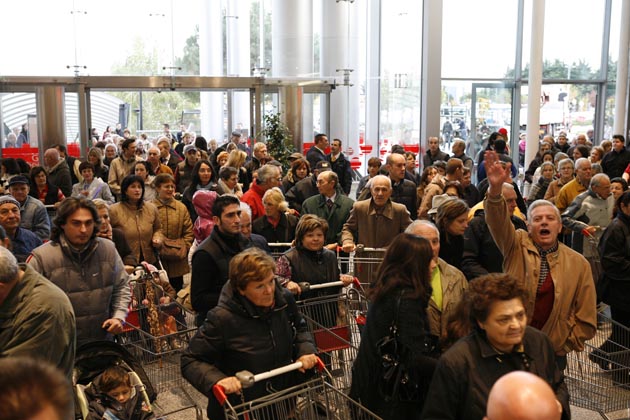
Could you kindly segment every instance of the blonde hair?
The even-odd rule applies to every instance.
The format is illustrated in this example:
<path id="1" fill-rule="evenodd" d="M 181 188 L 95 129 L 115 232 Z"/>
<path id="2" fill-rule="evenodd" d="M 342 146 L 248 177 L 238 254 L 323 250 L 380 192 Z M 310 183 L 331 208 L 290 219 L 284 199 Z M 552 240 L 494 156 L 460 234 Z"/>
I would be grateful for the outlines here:
<path id="1" fill-rule="evenodd" d="M 288 210 L 289 206 L 281 190 L 277 187 L 273 187 L 265 192 L 262 198 L 263 202 L 268 201 L 277 207 L 279 211 L 284 212 Z"/>
<path id="2" fill-rule="evenodd" d="M 227 161 L 226 166 L 230 166 L 238 169 L 239 168 L 243 166 L 246 160 L 247 156 L 247 155 L 244 151 L 237 149 L 235 149 L 230 152 L 228 156 L 228 160 Z"/>

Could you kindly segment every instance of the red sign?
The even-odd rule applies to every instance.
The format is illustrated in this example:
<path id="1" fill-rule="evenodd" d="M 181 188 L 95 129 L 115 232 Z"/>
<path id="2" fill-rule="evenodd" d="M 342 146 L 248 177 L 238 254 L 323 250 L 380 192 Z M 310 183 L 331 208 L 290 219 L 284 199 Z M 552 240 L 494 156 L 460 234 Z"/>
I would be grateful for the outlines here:
<path id="1" fill-rule="evenodd" d="M 365 144 L 360 146 L 360 149 L 363 153 L 368 154 L 372 152 L 373 148 L 373 146 L 371 145 L 367 145 Z"/>

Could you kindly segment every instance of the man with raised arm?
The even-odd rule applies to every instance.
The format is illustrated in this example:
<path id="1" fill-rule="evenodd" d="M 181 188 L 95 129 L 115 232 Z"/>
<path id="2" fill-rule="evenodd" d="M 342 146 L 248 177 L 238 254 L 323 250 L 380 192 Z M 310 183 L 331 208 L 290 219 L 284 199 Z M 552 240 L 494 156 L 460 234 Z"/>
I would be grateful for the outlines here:
<path id="1" fill-rule="evenodd" d="M 566 367 L 566 354 L 574 350 L 583 350 L 584 342 L 595 335 L 597 323 L 596 294 L 589 264 L 584 257 L 558 241 L 558 236 L 562 229 L 560 213 L 554 205 L 545 200 L 537 200 L 532 203 L 528 211 L 528 231 L 516 230 L 510 220 L 510 213 L 508 205 L 502 194 L 503 184 L 510 179 L 510 164 L 504 167 L 495 151 L 486 151 L 485 162 L 489 186 L 484 206 L 486 222 L 494 240 L 504 257 L 504 272 L 526 280 L 532 298 L 526 305 L 528 322 L 549 336 L 554 347 L 558 364 L 561 370 Z"/>

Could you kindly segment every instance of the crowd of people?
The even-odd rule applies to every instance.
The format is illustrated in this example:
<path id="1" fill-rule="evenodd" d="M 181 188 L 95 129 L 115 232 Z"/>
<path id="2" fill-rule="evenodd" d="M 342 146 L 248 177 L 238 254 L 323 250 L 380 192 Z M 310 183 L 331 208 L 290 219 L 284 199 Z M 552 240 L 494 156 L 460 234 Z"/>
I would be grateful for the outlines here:
<path id="1" fill-rule="evenodd" d="M 597 299 L 610 303 L 614 320 L 630 327 L 625 278 L 630 262 L 630 191 L 630 155 L 622 135 L 614 135 L 609 148 L 589 145 L 586 136 L 579 135 L 571 146 L 564 135 L 543 137 L 538 154 L 525 171 L 527 193 L 516 182 L 505 129 L 490 135 L 487 148 L 475 157 L 466 156 L 464 140 L 453 138 L 452 157 L 440 150 L 438 137 L 429 138 L 421 173 L 416 170 L 417 156 L 395 145 L 384 161 L 372 157 L 354 198 L 349 197 L 354 175 L 340 141 L 319 133 L 306 154 L 291 153 L 288 171 L 268 153 L 266 143 L 256 142 L 251 149 L 238 130 L 222 146 L 184 130 L 174 134 L 167 128 L 155 139 L 133 137 L 128 130 L 106 131 L 88 152 L 85 162 L 68 155 L 65 145 L 57 145 L 44 152 L 44 165 L 28 168 L 11 158 L 2 159 L 0 211 L 0 313 L 14 313 L 23 320 L 0 332 L 0 356 L 32 356 L 49 361 L 70 378 L 75 346 L 94 340 L 109 339 L 122 331 L 132 298 L 127 276 L 140 262 L 162 265 L 175 292 L 187 291 L 199 330 L 182 356 L 182 375 L 206 396 L 213 385 L 220 384 L 231 398 L 240 393 L 248 400 L 263 395 L 268 387 L 280 389 L 306 378 L 300 374 L 244 390 L 234 375 L 239 370 L 263 371 L 298 359 L 305 371 L 314 366 L 317 350 L 294 301 L 322 294 L 303 290 L 299 283 L 351 282 L 352 278 L 339 272 L 338 253 L 353 253 L 359 246 L 386 249 L 380 269 L 363 278 L 371 304 L 354 368 L 351 396 L 384 418 L 479 419 L 484 416 L 491 388 L 510 372 L 525 370 L 545 380 L 557 402 L 554 418 L 570 419 L 569 396 L 563 378 L 568 353 L 580 350 L 597 333 Z M 404 365 L 409 369 L 416 391 L 408 400 L 380 394 L 382 374 L 377 344 L 389 333 L 396 324 Z M 211 419 L 220 418 L 220 409 L 210 395 L 208 413 Z M 286 250 L 276 260 L 270 257 L 272 245 L 281 244 Z M 614 331 L 611 340 L 624 346 L 622 332 Z M 617 384 L 628 386 L 630 377 L 614 377 Z M 339 293 L 341 286 L 327 292 Z"/>

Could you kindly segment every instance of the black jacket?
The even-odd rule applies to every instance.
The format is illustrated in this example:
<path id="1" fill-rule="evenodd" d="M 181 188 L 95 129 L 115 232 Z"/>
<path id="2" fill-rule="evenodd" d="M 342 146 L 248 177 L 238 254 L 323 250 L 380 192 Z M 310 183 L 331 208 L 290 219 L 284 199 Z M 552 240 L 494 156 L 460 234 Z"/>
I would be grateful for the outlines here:
<path id="1" fill-rule="evenodd" d="M 464 234 L 464 248 L 461 265 L 461 269 L 469 281 L 486 274 L 491 273 L 503 273 L 503 256 L 498 248 L 491 235 L 488 227 L 485 221 L 484 210 L 479 210 L 475 213 L 475 217 L 470 222 Z M 512 223 L 516 229 L 520 229 L 527 230 L 527 226 L 523 220 L 515 216 L 511 216 Z"/>
<path id="2" fill-rule="evenodd" d="M 292 363 L 303 355 L 317 353 L 312 338 L 290 292 L 276 284 L 275 295 L 275 304 L 272 310 L 265 312 L 239 294 L 233 292 L 231 284 L 227 283 L 223 288 L 218 305 L 208 313 L 207 319 L 190 341 L 188 349 L 184 351 L 181 357 L 181 366 L 182 374 L 195 388 L 208 397 L 207 417 L 214 420 L 224 418 L 223 413 L 212 393 L 212 386 L 222 379 L 234 375 L 237 371 L 247 370 L 255 374 L 263 372 Z M 307 377 L 296 371 L 260 382 L 242 391 L 246 401 L 267 395 L 269 386 L 276 390 L 280 390 L 296 384 Z M 240 397 L 233 395 L 229 397 L 231 404 L 240 404 Z"/>
<path id="3" fill-rule="evenodd" d="M 280 218 L 278 225 L 275 227 L 270 223 L 266 215 L 264 215 L 255 220 L 252 225 L 253 233 L 263 236 L 268 243 L 288 243 L 293 241 L 298 220 L 294 215 L 288 215 L 282 212 Z"/>
<path id="4" fill-rule="evenodd" d="M 316 184 L 316 176 L 312 175 L 297 182 L 290 190 L 285 192 L 285 196 L 291 208 L 295 209 L 300 213 L 302 213 L 302 204 L 306 199 L 318 194 L 320 194 Z"/>
<path id="5" fill-rule="evenodd" d="M 411 220 L 415 220 L 417 216 L 417 188 L 414 182 L 404 179 L 396 185 L 392 179 L 392 191 L 391 200 L 398 203 L 405 205 L 410 214 Z"/>
<path id="6" fill-rule="evenodd" d="M 553 347 L 548 337 L 538 330 L 528 326 L 525 331 L 523 342 L 524 353 L 515 352 L 508 354 L 501 354 L 492 347 L 485 337 L 485 333 L 476 330 L 468 336 L 460 340 L 441 356 L 433 376 L 422 415 L 425 420 L 443 419 L 472 420 L 481 420 L 485 415 L 488 395 L 493 384 L 502 376 L 513 371 L 520 370 L 528 371 L 542 378 L 551 386 L 563 408 L 562 420 L 570 419 L 569 396 L 562 372 L 557 367 Z"/>
<path id="7" fill-rule="evenodd" d="M 625 311 L 630 311 L 630 285 L 628 278 L 630 271 L 630 217 L 619 211 L 616 217 L 606 229 L 601 238 L 599 244 L 599 251 L 603 271 L 604 283 L 609 283 L 608 290 L 604 291 L 602 299 L 612 307 L 618 308 Z"/>
<path id="8" fill-rule="evenodd" d="M 220 232 L 216 224 L 211 234 L 199 246 L 193 255 L 192 260 L 191 291 L 191 301 L 193 308 L 197 313 L 197 325 L 201 325 L 208 311 L 217 305 L 222 288 L 228 279 L 229 262 L 236 255 L 248 247 L 248 240 L 242 235 L 228 235 Z"/>
<path id="9" fill-rule="evenodd" d="M 346 195 L 350 194 L 352 183 L 352 169 L 349 161 L 343 153 L 340 153 L 339 157 L 333 163 L 332 159 L 332 155 L 327 155 L 326 158 L 331 164 L 331 168 L 337 175 L 339 179 L 339 184 Z"/>
<path id="10" fill-rule="evenodd" d="M 608 175 L 611 179 L 615 177 L 621 177 L 623 174 L 626 168 L 630 163 L 630 151 L 624 148 L 621 152 L 617 152 L 614 150 L 612 150 L 605 155 L 602 160 L 601 165 L 604 173 Z"/>
<path id="11" fill-rule="evenodd" d="M 423 402 L 394 404 L 385 402 L 379 394 L 378 385 L 382 377 L 382 366 L 377 350 L 377 342 L 389 334 L 389 329 L 396 316 L 396 308 L 400 289 L 392 291 L 371 305 L 367 317 L 367 323 L 363 332 L 358 354 L 352 368 L 352 384 L 350 392 L 351 397 L 384 419 L 394 419 L 399 420 L 418 419 L 421 412 Z M 421 299 L 410 299 L 403 297 L 400 304 L 397 326 L 400 342 L 405 350 L 403 359 L 405 364 L 420 385 L 422 392 L 426 393 L 437 361 L 423 353 L 423 342 L 429 335 L 429 324 L 426 313 L 428 302 Z"/>
<path id="12" fill-rule="evenodd" d="M 423 169 L 433 165 L 436 161 L 440 160 L 445 162 L 449 160 L 449 155 L 446 153 L 440 150 L 438 150 L 438 152 L 435 156 L 431 155 L 430 151 L 428 149 L 427 151 L 423 156 Z"/>

